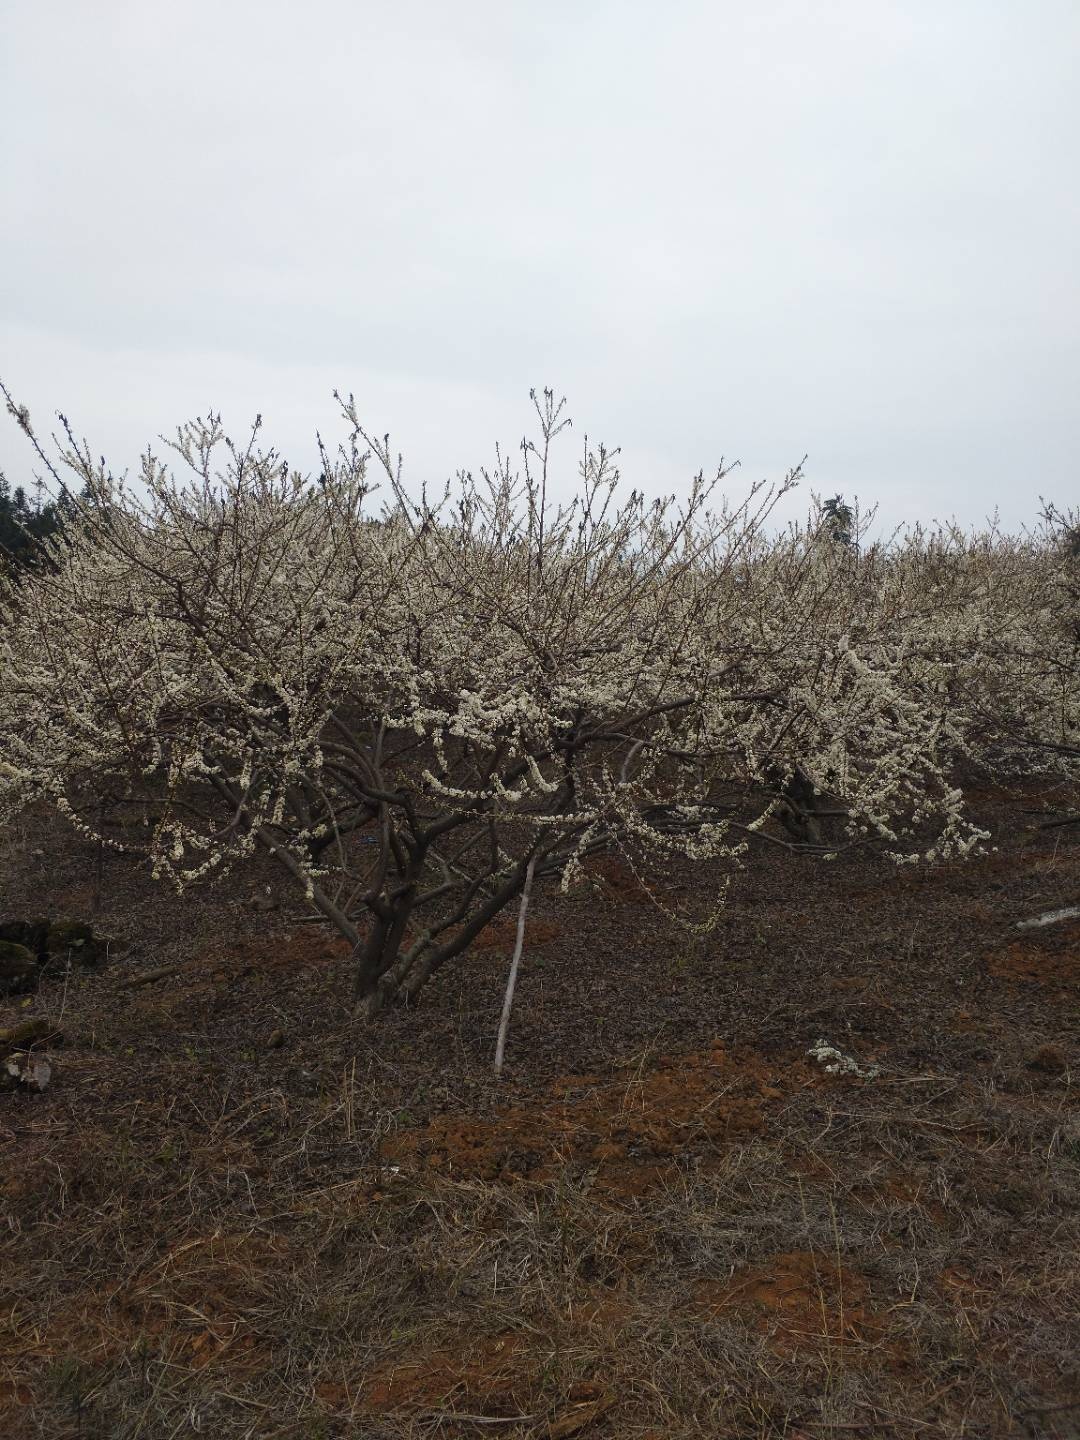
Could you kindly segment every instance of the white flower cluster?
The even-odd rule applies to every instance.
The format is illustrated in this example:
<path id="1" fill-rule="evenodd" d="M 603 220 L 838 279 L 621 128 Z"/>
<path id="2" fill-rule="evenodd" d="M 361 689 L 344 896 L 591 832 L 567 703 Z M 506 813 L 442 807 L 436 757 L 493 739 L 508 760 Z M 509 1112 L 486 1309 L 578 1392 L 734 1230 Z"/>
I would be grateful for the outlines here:
<path id="1" fill-rule="evenodd" d="M 826 1040 L 820 1039 L 808 1050 L 807 1054 L 821 1064 L 828 1074 L 853 1076 L 857 1078 L 869 1079 L 877 1078 L 881 1072 L 879 1066 L 873 1065 L 862 1067 L 851 1057 L 846 1055 Z"/>

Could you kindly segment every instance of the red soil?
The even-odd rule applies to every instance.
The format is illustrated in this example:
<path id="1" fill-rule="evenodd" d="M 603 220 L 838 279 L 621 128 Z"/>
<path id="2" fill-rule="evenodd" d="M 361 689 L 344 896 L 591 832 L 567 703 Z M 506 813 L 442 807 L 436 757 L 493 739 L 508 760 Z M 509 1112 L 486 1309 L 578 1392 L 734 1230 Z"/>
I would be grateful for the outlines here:
<path id="1" fill-rule="evenodd" d="M 549 1100 L 528 1108 L 509 1106 L 492 1117 L 438 1116 L 426 1126 L 394 1136 L 385 1144 L 384 1154 L 399 1161 L 411 1161 L 448 1174 L 509 1181 L 553 1179 L 572 1160 L 595 1168 L 593 1187 L 618 1199 L 636 1198 L 662 1182 L 670 1158 L 695 1146 L 705 1150 L 744 1140 L 763 1131 L 765 1107 L 817 1079 L 801 1059 L 776 1067 L 754 1053 L 733 1053 L 718 1046 L 707 1052 L 675 1058 L 661 1057 L 653 1069 L 621 1076 L 575 1075 L 562 1078 L 549 1087 Z"/>

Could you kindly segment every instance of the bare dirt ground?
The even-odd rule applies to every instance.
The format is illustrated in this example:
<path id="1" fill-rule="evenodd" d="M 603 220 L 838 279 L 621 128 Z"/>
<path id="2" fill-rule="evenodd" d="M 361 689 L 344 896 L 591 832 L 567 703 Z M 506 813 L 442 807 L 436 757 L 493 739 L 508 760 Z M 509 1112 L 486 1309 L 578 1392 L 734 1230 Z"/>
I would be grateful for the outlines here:
<path id="1" fill-rule="evenodd" d="M 369 1025 L 348 1011 L 344 947 L 266 870 L 178 899 L 119 857 L 105 857 L 98 913 L 95 851 L 55 823 L 34 818 L 0 837 L 0 918 L 88 918 L 116 943 L 104 970 L 54 973 L 33 996 L 0 999 L 0 1029 L 39 1014 L 58 1023 L 49 1088 L 0 1094 L 0 1435 L 64 1437 L 506 1437 L 679 1440 L 683 1437 L 1061 1437 L 1080 1436 L 1080 922 L 1017 930 L 1017 921 L 1080 902 L 1080 827 L 1045 822 L 1076 808 L 1076 795 L 1030 783 L 971 795 L 998 852 L 925 871 L 853 854 L 827 864 L 761 842 L 710 939 L 693 944 L 648 901 L 621 860 L 596 863 L 597 890 L 535 899 L 503 1080 L 490 1072 L 514 921 L 503 922 L 419 1000 Z M 830 1074 L 806 1052 L 822 1038 L 879 1075 L 869 1080 Z M 694 906 L 717 880 L 707 866 L 662 881 L 666 900 Z"/>

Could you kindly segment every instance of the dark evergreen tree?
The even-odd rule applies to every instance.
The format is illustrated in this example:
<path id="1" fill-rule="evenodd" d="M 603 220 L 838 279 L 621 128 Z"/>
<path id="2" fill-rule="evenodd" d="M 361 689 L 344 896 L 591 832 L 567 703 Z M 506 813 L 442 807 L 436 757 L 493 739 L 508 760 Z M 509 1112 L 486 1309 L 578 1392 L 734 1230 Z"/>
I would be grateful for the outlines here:
<path id="1" fill-rule="evenodd" d="M 823 511 L 829 529 L 834 539 L 843 546 L 850 547 L 854 540 L 854 515 L 851 507 L 844 502 L 842 495 L 837 495 L 824 502 Z"/>
<path id="2" fill-rule="evenodd" d="M 62 531 L 65 524 L 75 515 L 76 503 L 68 492 L 63 492 L 59 499 L 43 499 L 40 492 L 31 500 L 23 486 L 12 488 L 4 474 L 0 471 L 0 566 L 13 569 L 17 573 L 21 570 L 32 569 L 46 561 L 46 555 L 42 542 Z M 79 497 L 85 501 L 88 496 Z"/>

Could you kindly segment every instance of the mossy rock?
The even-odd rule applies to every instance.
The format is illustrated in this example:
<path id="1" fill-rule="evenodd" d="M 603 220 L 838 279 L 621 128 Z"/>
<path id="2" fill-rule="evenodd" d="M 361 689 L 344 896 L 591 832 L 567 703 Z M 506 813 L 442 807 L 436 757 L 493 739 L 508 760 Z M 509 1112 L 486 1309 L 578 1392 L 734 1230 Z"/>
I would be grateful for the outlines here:
<path id="1" fill-rule="evenodd" d="M 88 967 L 98 966 L 105 958 L 108 948 L 107 941 L 95 934 L 90 926 L 78 921 L 62 920 L 50 924 L 44 941 L 47 958 L 66 960 L 69 956 L 75 962 Z"/>
<path id="2" fill-rule="evenodd" d="M 5 941 L 28 947 L 41 961 L 47 953 L 47 940 L 50 923 L 45 917 L 26 921 L 12 921 L 0 925 L 0 941 Z"/>
<path id="3" fill-rule="evenodd" d="M 90 925 L 74 920 L 61 920 L 34 919 L 23 921 L 11 921 L 0 925 L 0 944 L 13 944 L 30 952 L 38 967 L 64 965 L 70 961 L 87 968 L 93 968 L 103 963 L 108 954 L 109 942 L 95 933 Z"/>
<path id="4" fill-rule="evenodd" d="M 0 990 L 10 993 L 16 993 L 35 987 L 38 975 L 38 963 L 36 954 L 24 945 L 5 939 L 0 941 Z"/>

